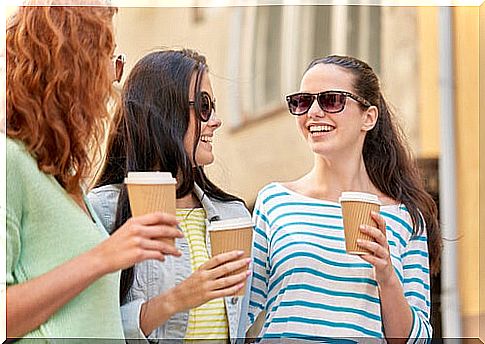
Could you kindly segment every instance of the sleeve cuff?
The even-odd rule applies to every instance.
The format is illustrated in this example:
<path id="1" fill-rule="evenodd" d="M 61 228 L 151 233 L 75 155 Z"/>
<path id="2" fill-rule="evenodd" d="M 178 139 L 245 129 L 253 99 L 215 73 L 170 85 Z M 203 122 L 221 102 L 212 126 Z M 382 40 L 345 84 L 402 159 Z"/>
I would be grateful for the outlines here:
<path id="1" fill-rule="evenodd" d="M 429 323 L 427 323 L 422 319 L 414 308 L 410 307 L 413 319 L 412 324 L 411 330 L 406 343 L 408 344 L 421 343 L 426 343 L 430 342 L 432 335 L 430 332 L 430 328 L 428 328 Z"/>
<path id="2" fill-rule="evenodd" d="M 149 343 L 147 338 L 141 329 L 140 322 L 140 317 L 141 307 L 144 302 L 144 299 L 137 299 L 121 306 L 122 323 L 123 325 L 124 333 L 127 343 L 130 343 L 130 340 L 136 340 L 133 342 L 139 344 L 141 339 L 145 343 Z"/>

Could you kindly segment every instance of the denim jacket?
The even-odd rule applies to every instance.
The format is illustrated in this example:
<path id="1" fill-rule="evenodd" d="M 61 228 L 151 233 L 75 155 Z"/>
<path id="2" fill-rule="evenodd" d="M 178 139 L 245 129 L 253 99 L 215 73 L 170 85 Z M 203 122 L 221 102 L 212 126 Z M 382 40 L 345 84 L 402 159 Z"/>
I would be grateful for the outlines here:
<path id="1" fill-rule="evenodd" d="M 136 265 L 134 282 L 128 294 L 126 303 L 121 308 L 124 332 L 128 343 L 134 338 L 136 343 L 140 343 L 140 338 L 143 342 L 160 343 L 165 339 L 179 339 L 181 343 L 187 331 L 189 311 L 177 313 L 146 337 L 140 327 L 140 315 L 141 305 L 148 300 L 174 287 L 192 274 L 188 241 L 184 238 L 176 239 L 176 246 L 182 253 L 181 257 L 166 256 L 164 263 L 156 260 L 148 260 Z M 88 195 L 89 200 L 107 230 L 111 233 L 114 229 L 118 196 L 121 189 L 121 184 L 103 186 L 92 190 Z M 239 217 L 250 217 L 249 212 L 241 202 L 223 202 L 208 198 L 196 184 L 194 190 L 207 215 L 206 221 L 210 222 Z M 246 288 L 246 295 L 242 297 L 225 297 L 225 304 L 229 327 L 229 335 L 233 344 L 237 338 L 244 337 L 249 288 Z M 207 248 L 210 253 L 209 235 L 206 235 Z M 249 286 L 250 276 L 245 284 Z"/>

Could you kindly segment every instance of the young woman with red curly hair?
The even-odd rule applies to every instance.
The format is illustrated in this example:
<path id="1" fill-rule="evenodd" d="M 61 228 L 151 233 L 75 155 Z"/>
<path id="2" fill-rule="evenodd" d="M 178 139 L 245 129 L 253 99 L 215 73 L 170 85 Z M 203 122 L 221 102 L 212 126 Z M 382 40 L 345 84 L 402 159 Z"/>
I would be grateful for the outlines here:
<path id="1" fill-rule="evenodd" d="M 36 338 L 88 338 L 124 338 L 119 307 L 119 271 L 147 259 L 164 260 L 164 254 L 181 255 L 176 249 L 160 241 L 160 237 L 180 237 L 175 217 L 158 213 L 130 219 L 110 238 L 84 196 L 83 182 L 91 167 L 91 152 L 99 150 L 98 139 L 102 137 L 105 121 L 108 117 L 107 102 L 111 95 L 112 71 L 110 61 L 115 45 L 112 29 L 112 18 L 115 8 L 102 6 L 64 7 L 59 6 L 21 7 L 8 24 L 6 35 L 7 59 L 7 203 L 6 207 L 7 245 L 6 281 L 7 285 L 7 337 Z"/>

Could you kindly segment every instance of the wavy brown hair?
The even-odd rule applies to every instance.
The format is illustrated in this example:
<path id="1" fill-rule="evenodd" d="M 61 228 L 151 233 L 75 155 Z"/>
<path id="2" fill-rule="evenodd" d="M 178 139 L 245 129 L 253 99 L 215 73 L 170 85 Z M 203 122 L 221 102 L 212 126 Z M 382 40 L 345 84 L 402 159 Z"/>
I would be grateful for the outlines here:
<path id="1" fill-rule="evenodd" d="M 117 8 L 106 6 L 24 6 L 8 21 L 6 33 L 7 67 L 7 117 L 7 136 L 21 141 L 37 161 L 40 170 L 55 177 L 60 184 L 69 193 L 79 194 L 81 181 L 89 174 L 92 164 L 91 154 L 93 149 L 99 146 L 108 116 L 107 102 L 113 94 L 110 61 L 115 45 L 112 23 L 112 17 Z"/>
<path id="2" fill-rule="evenodd" d="M 330 55 L 326 57 L 313 60 L 308 66 L 307 71 L 318 64 L 331 64 L 342 68 L 354 75 L 353 86 L 355 92 L 366 99 L 373 105 L 377 107 L 379 115 L 375 127 L 367 133 L 364 141 L 363 152 L 363 158 L 367 172 L 372 182 L 381 192 L 405 205 L 411 215 L 415 235 L 419 234 L 426 229 L 428 238 L 428 245 L 431 273 L 436 274 L 440 268 L 440 256 L 442 248 L 442 242 L 440 229 L 437 217 L 437 207 L 431 196 L 425 190 L 417 165 L 410 152 L 405 137 L 400 128 L 395 122 L 394 115 L 382 94 L 378 77 L 368 64 L 356 58 L 347 56 Z"/>

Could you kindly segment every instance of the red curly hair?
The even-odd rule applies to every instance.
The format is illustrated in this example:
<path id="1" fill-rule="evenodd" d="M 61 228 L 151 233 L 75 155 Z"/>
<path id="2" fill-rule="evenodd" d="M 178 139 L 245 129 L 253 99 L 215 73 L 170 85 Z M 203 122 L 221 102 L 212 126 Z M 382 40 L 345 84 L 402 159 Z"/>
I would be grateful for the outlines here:
<path id="1" fill-rule="evenodd" d="M 112 23 L 112 18 L 117 8 L 105 6 L 26 6 L 20 8 L 7 25 L 6 36 L 7 66 L 6 119 L 8 137 L 22 141 L 37 161 L 40 170 L 55 177 L 67 192 L 77 194 L 81 192 L 81 182 L 89 173 L 92 166 L 91 152 L 98 147 L 103 135 L 106 121 L 109 117 L 107 103 L 113 94 L 110 64 L 115 45 Z"/>

